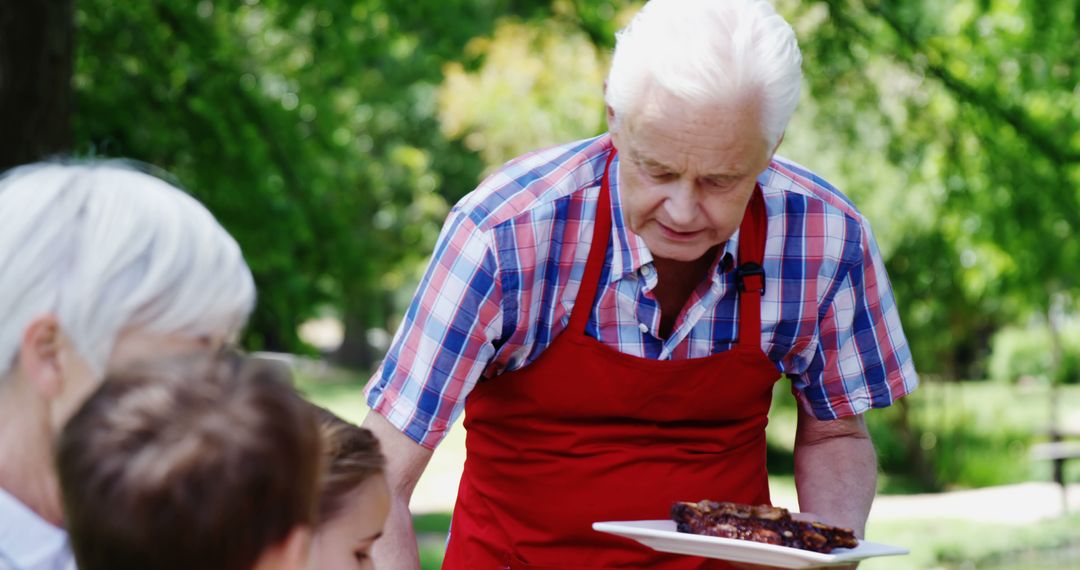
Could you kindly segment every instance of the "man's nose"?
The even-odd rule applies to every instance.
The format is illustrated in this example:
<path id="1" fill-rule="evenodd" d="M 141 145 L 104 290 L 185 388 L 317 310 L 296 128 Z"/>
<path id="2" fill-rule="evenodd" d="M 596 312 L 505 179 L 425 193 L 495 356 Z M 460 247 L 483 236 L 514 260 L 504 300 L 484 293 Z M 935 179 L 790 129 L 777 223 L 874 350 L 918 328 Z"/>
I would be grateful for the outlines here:
<path id="1" fill-rule="evenodd" d="M 679 227 L 674 229 L 683 230 L 688 229 L 696 217 L 697 213 L 697 201 L 692 184 L 681 181 L 673 187 L 665 203 L 665 208 L 671 222 Z"/>

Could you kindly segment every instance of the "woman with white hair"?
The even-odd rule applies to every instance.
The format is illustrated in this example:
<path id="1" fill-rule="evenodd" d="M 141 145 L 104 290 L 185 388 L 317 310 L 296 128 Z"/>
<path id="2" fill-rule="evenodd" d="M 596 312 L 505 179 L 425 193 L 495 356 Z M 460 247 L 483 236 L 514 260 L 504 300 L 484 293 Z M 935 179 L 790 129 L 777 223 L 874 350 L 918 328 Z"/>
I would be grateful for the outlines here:
<path id="1" fill-rule="evenodd" d="M 409 494 L 436 446 L 463 412 L 468 433 L 465 463 L 443 569 L 536 568 L 729 568 L 723 563 L 666 554 L 592 529 L 592 522 L 666 518 L 674 501 L 769 502 L 765 431 L 775 381 L 785 373 L 801 403 L 795 445 L 795 477 L 801 509 L 861 534 L 875 490 L 876 460 L 861 414 L 890 404 L 916 387 L 916 377 L 884 268 L 867 221 L 840 192 L 804 168 L 774 155 L 799 97 L 802 61 L 793 30 L 766 0 L 651 0 L 618 37 L 606 89 L 609 134 L 531 153 L 510 161 L 453 208 L 426 274 L 367 395 L 373 412 L 364 421 L 384 445 L 393 504 L 387 532 L 374 549 L 378 568 L 417 568 L 418 560 L 408 516 Z"/>
<path id="2" fill-rule="evenodd" d="M 237 337 L 254 304 L 254 282 L 237 243 L 199 202 L 162 180 L 119 162 L 76 164 L 39 164 L 18 168 L 0 178 L 0 354 L 0 562 L 21 570 L 48 570 L 71 567 L 53 462 L 53 442 L 63 425 L 101 381 L 107 371 L 141 359 L 215 349 Z"/>

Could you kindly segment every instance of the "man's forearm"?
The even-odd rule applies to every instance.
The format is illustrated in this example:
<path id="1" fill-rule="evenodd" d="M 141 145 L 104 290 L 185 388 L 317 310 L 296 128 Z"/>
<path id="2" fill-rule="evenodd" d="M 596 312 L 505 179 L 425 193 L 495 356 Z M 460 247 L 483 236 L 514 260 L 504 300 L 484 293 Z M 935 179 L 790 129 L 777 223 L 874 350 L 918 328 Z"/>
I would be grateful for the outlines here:
<path id="1" fill-rule="evenodd" d="M 365 419 L 362 426 L 371 430 L 378 439 L 386 459 L 386 475 L 391 494 L 391 507 L 389 516 L 383 530 L 383 536 L 375 542 L 372 553 L 375 567 L 381 570 L 420 570 L 417 543 L 409 509 L 409 503 L 415 486 L 432 455 L 432 451 L 422 447 L 403 434 L 378 413 L 372 412 Z"/>
<path id="2" fill-rule="evenodd" d="M 846 418 L 829 422 L 820 422 L 800 411 L 799 425 L 795 449 L 795 479 L 801 511 L 814 514 L 824 522 L 853 529 L 858 538 L 864 536 L 866 522 L 876 491 L 877 467 L 875 451 L 861 417 Z"/>

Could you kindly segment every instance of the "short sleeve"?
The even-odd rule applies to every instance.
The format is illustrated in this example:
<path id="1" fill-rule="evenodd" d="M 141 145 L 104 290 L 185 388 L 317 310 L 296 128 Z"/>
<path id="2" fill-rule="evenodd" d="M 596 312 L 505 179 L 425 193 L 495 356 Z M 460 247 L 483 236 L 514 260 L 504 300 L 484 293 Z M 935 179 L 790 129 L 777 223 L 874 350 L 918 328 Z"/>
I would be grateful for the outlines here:
<path id="1" fill-rule="evenodd" d="M 832 296 L 823 305 L 819 314 L 817 347 L 805 371 L 793 378 L 793 387 L 803 406 L 818 419 L 828 420 L 860 414 L 872 408 L 886 407 L 915 389 L 918 383 L 909 346 L 902 328 L 892 289 L 874 237 L 866 220 L 861 218 L 860 245 L 857 256 L 848 263 Z"/>
<path id="2" fill-rule="evenodd" d="M 383 362 L 371 379 L 366 393 L 369 406 L 417 443 L 432 449 L 440 442 L 456 418 L 463 412 L 465 398 L 475 385 L 495 351 L 494 342 L 502 327 L 501 295 L 496 258 L 488 234 L 482 233 L 467 216 L 455 210 L 444 225 L 430 262 Z"/>

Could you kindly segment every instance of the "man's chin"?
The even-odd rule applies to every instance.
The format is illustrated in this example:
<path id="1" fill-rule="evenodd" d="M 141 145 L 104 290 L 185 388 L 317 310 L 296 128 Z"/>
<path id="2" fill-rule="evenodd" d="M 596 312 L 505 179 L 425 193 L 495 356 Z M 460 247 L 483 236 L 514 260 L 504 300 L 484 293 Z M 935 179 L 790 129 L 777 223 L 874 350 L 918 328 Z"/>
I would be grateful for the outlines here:
<path id="1" fill-rule="evenodd" d="M 654 258 L 670 261 L 679 262 L 694 262 L 699 260 L 704 256 L 709 253 L 710 247 L 689 244 L 682 246 L 666 243 L 656 244 L 655 248 L 652 244 L 647 244 Z"/>

